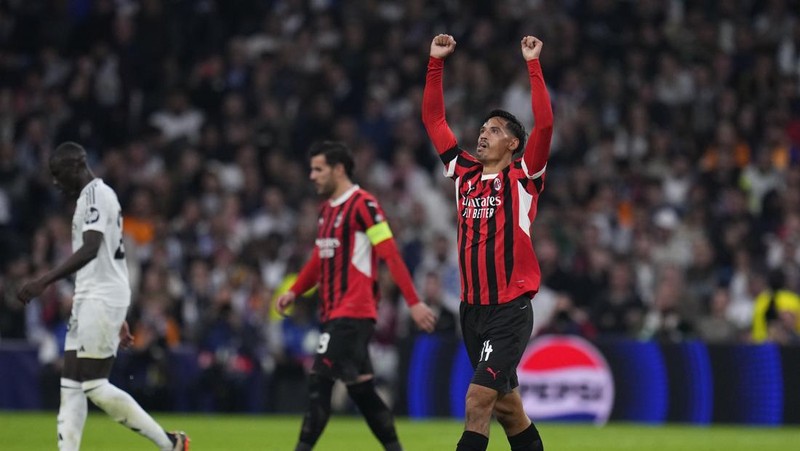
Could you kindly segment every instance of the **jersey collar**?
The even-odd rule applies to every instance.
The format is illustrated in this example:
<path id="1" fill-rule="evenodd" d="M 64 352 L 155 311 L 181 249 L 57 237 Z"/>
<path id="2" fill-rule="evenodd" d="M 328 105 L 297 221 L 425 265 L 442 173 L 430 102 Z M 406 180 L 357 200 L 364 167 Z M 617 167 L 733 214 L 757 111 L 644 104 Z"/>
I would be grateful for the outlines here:
<path id="1" fill-rule="evenodd" d="M 360 188 L 358 184 L 354 184 L 353 186 L 337 198 L 330 201 L 331 207 L 336 207 L 340 205 L 346 201 Z"/>

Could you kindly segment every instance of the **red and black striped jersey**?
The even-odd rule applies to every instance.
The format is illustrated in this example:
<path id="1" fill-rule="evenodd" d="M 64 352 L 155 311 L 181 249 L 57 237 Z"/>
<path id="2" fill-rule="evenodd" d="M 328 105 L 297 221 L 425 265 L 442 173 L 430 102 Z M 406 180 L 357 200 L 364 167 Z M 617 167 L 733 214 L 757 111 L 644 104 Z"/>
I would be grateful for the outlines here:
<path id="1" fill-rule="evenodd" d="M 367 231 L 371 227 L 384 221 L 384 214 L 375 198 L 356 185 L 337 199 L 324 202 L 320 209 L 316 247 L 320 260 L 319 289 L 322 302 L 321 315 L 323 321 L 339 317 L 362 318 L 376 318 L 377 292 L 377 257 L 372 251 Z"/>
<path id="2" fill-rule="evenodd" d="M 532 180 L 523 173 L 521 160 L 517 160 L 498 174 L 483 176 L 483 166 L 465 150 L 456 147 L 441 155 L 448 176 L 454 179 L 456 184 L 456 200 L 458 211 L 458 250 L 462 284 L 462 300 L 471 304 L 497 304 L 507 302 L 526 294 L 533 294 L 540 288 L 540 269 L 531 244 L 530 227 L 536 215 L 537 200 L 543 186 L 543 176 Z"/>
<path id="3" fill-rule="evenodd" d="M 446 122 L 442 89 L 443 60 L 430 57 L 423 101 L 423 122 L 445 166 L 445 174 L 456 182 L 456 197 L 458 212 L 458 242 L 463 302 L 480 305 L 503 304 L 524 295 L 532 295 L 539 290 L 541 275 L 531 240 L 531 227 L 536 215 L 538 197 L 542 190 L 552 131 L 553 114 L 538 60 L 528 61 L 528 68 L 531 85 L 532 107 L 536 123 L 522 156 L 497 174 L 483 174 L 484 166 L 469 153 L 458 146 L 455 137 Z"/>
<path id="4" fill-rule="evenodd" d="M 324 202 L 320 208 L 318 230 L 314 252 L 309 262 L 304 266 L 291 290 L 296 294 L 304 293 L 314 285 L 318 286 L 321 299 L 320 314 L 322 323 L 337 318 L 364 318 L 377 319 L 377 286 L 378 258 L 385 261 L 406 302 L 410 306 L 417 304 L 419 300 L 410 275 L 399 253 L 383 211 L 374 196 L 355 185 L 337 198 Z"/>

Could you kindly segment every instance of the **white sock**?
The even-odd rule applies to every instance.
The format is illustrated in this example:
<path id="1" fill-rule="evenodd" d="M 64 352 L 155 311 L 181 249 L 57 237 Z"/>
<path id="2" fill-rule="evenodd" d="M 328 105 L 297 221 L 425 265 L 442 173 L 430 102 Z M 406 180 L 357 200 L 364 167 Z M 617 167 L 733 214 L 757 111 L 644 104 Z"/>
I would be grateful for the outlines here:
<path id="1" fill-rule="evenodd" d="M 162 450 L 171 450 L 173 445 L 166 433 L 152 417 L 127 393 L 109 383 L 108 379 L 97 379 L 83 382 L 82 387 L 88 398 L 95 404 L 102 409 L 116 421 L 151 440 Z"/>
<path id="2" fill-rule="evenodd" d="M 80 448 L 81 439 L 88 409 L 86 398 L 80 382 L 71 379 L 61 378 L 60 385 L 60 405 L 57 419 L 58 449 L 62 451 L 78 451 Z"/>

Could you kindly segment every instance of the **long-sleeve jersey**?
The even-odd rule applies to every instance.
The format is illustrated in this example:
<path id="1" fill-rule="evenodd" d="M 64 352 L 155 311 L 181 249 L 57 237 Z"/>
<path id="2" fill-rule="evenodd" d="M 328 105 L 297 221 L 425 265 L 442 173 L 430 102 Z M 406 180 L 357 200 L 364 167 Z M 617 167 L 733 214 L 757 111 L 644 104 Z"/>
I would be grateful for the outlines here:
<path id="1" fill-rule="evenodd" d="M 522 155 L 497 174 L 484 174 L 484 167 L 478 160 L 460 146 L 446 121 L 442 83 L 444 60 L 430 57 L 423 99 L 422 119 L 428 133 L 445 167 L 445 175 L 453 179 L 456 185 L 456 202 L 458 210 L 458 249 L 463 302 L 480 305 L 503 304 L 524 295 L 532 295 L 538 291 L 541 277 L 539 265 L 532 246 L 530 229 L 536 215 L 538 198 L 544 186 L 544 178 L 552 133 L 553 113 L 538 58 L 527 63 L 531 87 L 531 98 L 535 124 Z"/>
<path id="2" fill-rule="evenodd" d="M 320 316 L 323 322 L 338 318 L 365 318 L 376 319 L 378 294 L 377 279 L 378 257 L 386 262 L 390 272 L 409 306 L 415 305 L 419 300 L 410 275 L 399 253 L 383 211 L 375 198 L 368 192 L 355 185 L 336 199 L 324 202 L 320 209 L 316 242 L 312 257 L 302 270 L 290 290 L 297 295 L 302 294 L 317 284 L 322 302 Z"/>

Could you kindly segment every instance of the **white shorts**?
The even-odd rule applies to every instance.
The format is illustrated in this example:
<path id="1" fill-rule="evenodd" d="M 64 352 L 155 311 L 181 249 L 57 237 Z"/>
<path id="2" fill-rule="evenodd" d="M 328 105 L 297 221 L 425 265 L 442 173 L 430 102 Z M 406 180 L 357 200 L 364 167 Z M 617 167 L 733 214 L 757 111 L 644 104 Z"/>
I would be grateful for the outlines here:
<path id="1" fill-rule="evenodd" d="M 127 315 L 128 307 L 116 306 L 110 306 L 101 301 L 95 300 L 74 300 L 71 315 L 69 320 L 65 343 L 65 351 L 77 351 L 77 358 L 103 359 L 116 356 L 118 346 L 120 342 L 119 331 Z"/>

